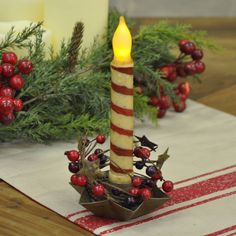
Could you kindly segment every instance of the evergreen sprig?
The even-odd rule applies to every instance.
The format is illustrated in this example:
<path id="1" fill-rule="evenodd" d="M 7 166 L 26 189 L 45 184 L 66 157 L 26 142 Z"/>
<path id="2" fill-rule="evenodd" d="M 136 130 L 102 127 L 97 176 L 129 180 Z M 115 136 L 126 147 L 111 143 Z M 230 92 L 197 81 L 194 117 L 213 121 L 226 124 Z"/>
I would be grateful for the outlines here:
<path id="1" fill-rule="evenodd" d="M 49 140 L 67 140 L 77 136 L 79 132 L 87 131 L 90 135 L 96 132 L 108 133 L 109 129 L 110 94 L 110 63 L 112 59 L 112 37 L 119 20 L 120 13 L 112 10 L 109 14 L 109 22 L 105 41 L 96 41 L 90 50 L 80 50 L 79 56 L 78 53 L 82 38 L 83 29 L 82 24 L 77 24 L 71 41 L 68 43 L 63 42 L 59 54 L 55 55 L 52 50 L 50 59 L 45 59 L 45 46 L 42 40 L 43 31 L 41 27 L 41 23 L 27 27 L 20 33 L 16 35 L 12 28 L 4 40 L 0 44 L 0 52 L 15 47 L 27 47 L 29 51 L 29 57 L 35 65 L 33 73 L 27 78 L 25 78 L 26 83 L 24 88 L 17 96 L 25 102 L 24 110 L 18 113 L 15 121 L 9 126 L 0 125 L 0 141 L 19 139 L 23 139 L 28 141 L 45 142 Z M 206 41 L 203 33 L 193 32 L 189 26 L 179 24 L 174 27 L 165 22 L 161 22 L 156 25 L 142 27 L 134 37 L 133 44 L 133 58 L 135 62 L 135 66 L 134 71 L 136 79 L 141 78 L 145 80 L 150 86 L 150 91 L 159 91 L 160 86 L 164 86 L 165 90 L 170 96 L 174 97 L 173 90 L 174 84 L 170 83 L 162 78 L 158 71 L 154 70 L 155 66 L 173 62 L 174 58 L 172 50 L 180 39 L 187 38 L 197 42 L 200 47 L 213 47 L 210 42 Z M 142 120 L 147 114 L 152 120 L 156 120 L 156 110 L 147 104 L 148 97 L 135 92 L 135 109 L 136 117 Z M 68 60 L 72 63 L 70 73 L 68 73 Z M 128 23 L 132 28 L 133 22 L 128 19 Z"/>

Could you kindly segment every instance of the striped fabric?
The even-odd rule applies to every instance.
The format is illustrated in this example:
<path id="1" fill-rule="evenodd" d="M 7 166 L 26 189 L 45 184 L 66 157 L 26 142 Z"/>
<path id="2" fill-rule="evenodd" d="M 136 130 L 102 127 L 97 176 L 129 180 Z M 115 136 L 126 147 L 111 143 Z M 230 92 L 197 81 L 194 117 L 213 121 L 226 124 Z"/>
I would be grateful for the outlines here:
<path id="1" fill-rule="evenodd" d="M 159 209 L 155 209 L 149 214 L 127 222 L 120 222 L 113 220 L 99 218 L 93 215 L 78 204 L 79 195 L 69 184 L 70 174 L 67 168 L 68 161 L 63 155 L 65 150 L 74 149 L 76 144 L 58 142 L 48 146 L 37 144 L 13 143 L 0 144 L 0 177 L 33 199 L 96 235 L 127 236 L 174 236 L 229 236 L 236 235 L 236 120 L 234 116 L 223 113 L 194 102 L 189 101 L 187 111 L 181 114 L 169 113 L 165 119 L 161 120 L 158 127 L 147 122 L 141 124 L 137 122 L 135 130 L 136 135 L 146 134 L 152 140 L 159 143 L 158 154 L 163 152 L 168 146 L 171 157 L 163 167 L 164 178 L 175 182 L 175 189 L 170 194 L 172 198 Z M 105 146 L 109 147 L 109 141 Z"/>

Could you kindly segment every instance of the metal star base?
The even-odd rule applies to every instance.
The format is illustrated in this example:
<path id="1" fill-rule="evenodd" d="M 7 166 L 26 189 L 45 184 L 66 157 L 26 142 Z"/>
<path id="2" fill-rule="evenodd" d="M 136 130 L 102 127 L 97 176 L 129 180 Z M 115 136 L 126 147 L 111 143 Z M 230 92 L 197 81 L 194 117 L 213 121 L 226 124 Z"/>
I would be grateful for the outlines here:
<path id="1" fill-rule="evenodd" d="M 120 205 L 112 200 L 113 199 L 105 199 L 96 201 L 92 201 L 88 194 L 87 190 L 81 188 L 77 186 L 72 185 L 80 194 L 81 192 L 81 197 L 79 203 L 80 204 L 87 209 L 97 216 L 106 218 L 115 219 L 122 221 L 125 221 L 139 217 L 149 213 L 158 208 L 163 204 L 170 199 L 167 195 L 158 188 L 154 187 L 152 191 L 152 196 L 153 197 L 148 200 L 144 201 L 134 209 L 130 209 Z"/>

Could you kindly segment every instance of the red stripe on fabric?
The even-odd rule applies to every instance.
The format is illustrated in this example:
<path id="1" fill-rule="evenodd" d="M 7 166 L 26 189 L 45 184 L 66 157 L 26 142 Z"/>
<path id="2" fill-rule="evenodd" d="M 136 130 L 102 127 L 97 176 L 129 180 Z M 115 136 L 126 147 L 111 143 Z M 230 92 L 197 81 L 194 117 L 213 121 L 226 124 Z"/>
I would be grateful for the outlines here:
<path id="1" fill-rule="evenodd" d="M 197 179 L 201 177 L 202 177 L 216 173 L 226 170 L 236 167 L 236 165 L 231 165 L 233 166 L 229 166 L 224 168 L 209 172 L 196 176 L 186 179 L 176 182 L 173 184 L 177 185 L 181 183 L 187 182 L 191 180 Z M 83 210 L 88 212 L 90 211 L 87 210 Z M 76 215 L 76 213 L 72 213 L 75 215 Z M 174 191 L 176 191 L 175 189 Z M 79 212 L 78 214 L 80 214 Z"/>
<path id="2" fill-rule="evenodd" d="M 133 95 L 133 88 L 131 89 L 124 86 L 121 86 L 116 84 L 112 82 L 111 86 L 114 91 L 121 94 L 126 95 L 134 96 Z"/>
<path id="3" fill-rule="evenodd" d="M 116 67 L 113 65 L 111 65 L 111 67 L 112 69 L 121 73 L 123 73 L 129 75 L 133 75 L 133 67 Z"/>
<path id="4" fill-rule="evenodd" d="M 209 194 L 227 189 L 236 186 L 236 172 L 232 172 L 224 175 L 219 176 L 203 181 L 187 186 L 176 189 L 172 191 L 170 195 L 172 199 L 171 199 L 167 202 L 160 208 L 153 211 L 154 212 L 159 210 L 160 209 L 180 203 L 198 198 Z M 101 219 L 102 218 L 96 217 L 98 218 L 100 223 L 99 226 L 100 227 L 105 226 L 111 224 L 106 220 L 108 219 L 103 219 L 103 225 Z M 77 220 L 84 228 L 87 225 L 83 225 L 83 221 L 79 220 L 86 217 L 86 220 L 92 216 L 93 215 L 89 215 L 78 219 Z M 93 229 L 94 230 L 98 228 L 98 227 Z M 117 222 L 119 221 L 115 221 L 113 222 Z"/>
<path id="5" fill-rule="evenodd" d="M 133 110 L 131 109 L 122 108 L 118 106 L 113 103 L 111 103 L 111 106 L 112 110 L 113 110 L 119 114 L 121 114 L 125 116 L 133 116 Z"/>
<path id="6" fill-rule="evenodd" d="M 209 172 L 196 176 L 186 179 L 180 180 L 182 181 L 175 182 L 175 186 L 176 185 L 186 182 L 193 180 L 209 175 L 220 172 L 226 170 L 236 167 L 236 165 L 231 165 L 233 166 L 229 166 L 222 169 L 220 169 L 213 171 Z"/>
<path id="7" fill-rule="evenodd" d="M 99 234 L 99 236 L 105 235 L 106 234 L 115 232 L 122 229 L 128 228 L 134 226 L 151 221 L 168 215 L 194 207 L 207 203 L 213 201 L 230 196 L 234 194 L 236 194 L 236 190 L 232 192 L 228 193 L 217 196 L 207 199 L 191 204 L 181 207 L 165 212 L 158 215 L 141 220 L 137 221 L 136 222 L 123 225 L 114 227 L 114 228 L 107 230 L 104 231 Z"/>
<path id="8" fill-rule="evenodd" d="M 236 186 L 236 172 L 232 172 L 227 174 L 208 179 L 208 180 L 203 181 L 187 186 L 179 188 L 169 194 L 168 194 L 171 198 L 169 201 L 164 204 L 161 208 L 162 208 L 173 205 L 179 203 L 187 201 L 204 196 L 209 194 L 227 189 Z"/>
<path id="9" fill-rule="evenodd" d="M 118 173 L 128 174 L 133 173 L 133 169 L 122 169 L 113 165 L 114 164 L 110 163 L 110 169 L 115 172 Z"/>
<path id="10" fill-rule="evenodd" d="M 110 145 L 110 149 L 116 154 L 120 156 L 132 157 L 133 159 L 133 150 L 123 149 L 119 147 L 118 147 L 111 142 Z"/>
<path id="11" fill-rule="evenodd" d="M 220 235 L 224 233 L 227 233 L 228 232 L 236 229 L 236 225 L 235 225 L 228 227 L 215 232 L 205 235 L 206 236 L 215 236 Z"/>
<path id="12" fill-rule="evenodd" d="M 131 136 L 132 138 L 133 134 L 133 130 L 129 130 L 121 128 L 117 126 L 112 123 L 111 124 L 111 129 L 116 132 L 122 135 Z"/>
<path id="13" fill-rule="evenodd" d="M 227 235 L 228 236 L 236 236 L 236 232 L 232 233 Z"/>
<path id="14" fill-rule="evenodd" d="M 80 210 L 82 211 L 78 211 L 70 214 L 65 217 L 68 219 L 76 215 L 86 212 L 88 212 L 88 210 Z"/>

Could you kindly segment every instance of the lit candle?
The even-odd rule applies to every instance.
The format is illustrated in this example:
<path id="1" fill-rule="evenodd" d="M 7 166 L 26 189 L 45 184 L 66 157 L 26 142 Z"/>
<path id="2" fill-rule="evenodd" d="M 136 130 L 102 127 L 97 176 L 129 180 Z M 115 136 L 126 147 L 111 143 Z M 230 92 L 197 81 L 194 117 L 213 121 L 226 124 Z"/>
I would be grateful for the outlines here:
<path id="1" fill-rule="evenodd" d="M 111 64 L 112 81 L 111 88 L 111 130 L 110 135 L 111 139 L 110 148 L 110 155 L 111 163 L 110 161 L 109 181 L 118 184 L 129 184 L 131 181 L 130 175 L 133 175 L 133 128 L 134 124 L 133 109 L 133 62 L 131 56 L 132 38 L 123 16 L 121 16 L 119 24 L 114 34 L 112 43 L 114 54 L 114 58 Z"/>
<path id="2" fill-rule="evenodd" d="M 47 28 L 51 30 L 53 34 L 53 45 L 55 52 L 58 52 L 60 48 L 62 40 L 64 39 L 67 41 L 72 35 L 73 29 L 76 22 L 81 21 L 84 23 L 85 29 L 84 27 L 83 47 L 90 47 L 94 41 L 95 37 L 103 35 L 105 32 L 107 27 L 108 13 L 108 0 L 65 0 L 45 0 L 44 7 L 44 24 Z"/>
<path id="3" fill-rule="evenodd" d="M 43 21 L 43 4 L 44 0 L 0 0 L 0 21 L 9 21 L 28 20 L 37 22 L 39 21 Z"/>

